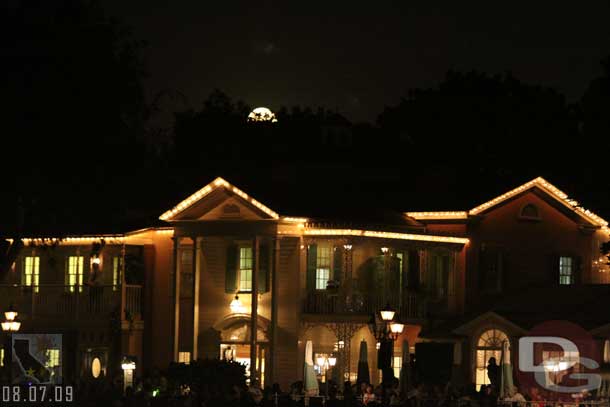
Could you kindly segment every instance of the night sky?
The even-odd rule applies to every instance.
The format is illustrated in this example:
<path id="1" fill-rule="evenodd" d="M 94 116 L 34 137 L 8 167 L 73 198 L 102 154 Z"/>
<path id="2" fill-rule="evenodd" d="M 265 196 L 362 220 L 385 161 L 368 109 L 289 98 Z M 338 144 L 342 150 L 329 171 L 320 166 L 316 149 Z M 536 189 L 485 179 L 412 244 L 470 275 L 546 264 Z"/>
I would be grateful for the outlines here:
<path id="1" fill-rule="evenodd" d="M 287 2 L 117 1 L 59 0 L 55 3 L 13 0 L 0 4 L 0 80 L 7 119 L 3 128 L 5 142 L 0 163 L 6 176 L 0 208 L 0 227 L 13 234 L 119 232 L 157 223 L 159 214 L 220 175 L 283 214 L 312 217 L 334 205 L 336 212 L 370 213 L 385 207 L 396 211 L 465 210 L 541 175 L 595 212 L 610 219 L 610 179 L 605 156 L 610 146 L 610 62 L 605 73 L 600 62 L 610 55 L 610 2 L 603 0 L 580 2 L 356 2 Z M 272 128 L 245 123 L 249 108 L 266 105 L 283 118 Z"/>
<path id="2" fill-rule="evenodd" d="M 555 87 L 571 100 L 581 97 L 588 82 L 599 74 L 599 60 L 610 52 L 610 2 L 603 0 L 589 0 L 585 2 L 529 1 L 499 3 L 485 1 L 307 2 L 210 2 L 193 1 L 153 2 L 132 0 L 104 2 L 109 14 L 117 16 L 135 29 L 133 35 L 149 42 L 145 53 L 148 65 L 147 91 L 152 94 L 166 88 L 179 90 L 187 96 L 189 105 L 197 107 L 214 88 L 219 88 L 236 98 L 241 98 L 251 105 L 265 105 L 275 109 L 282 105 L 324 106 L 339 111 L 352 120 L 374 120 L 386 105 L 395 103 L 411 88 L 433 86 L 443 78 L 448 69 L 481 71 L 493 74 L 511 71 L 523 81 Z"/>

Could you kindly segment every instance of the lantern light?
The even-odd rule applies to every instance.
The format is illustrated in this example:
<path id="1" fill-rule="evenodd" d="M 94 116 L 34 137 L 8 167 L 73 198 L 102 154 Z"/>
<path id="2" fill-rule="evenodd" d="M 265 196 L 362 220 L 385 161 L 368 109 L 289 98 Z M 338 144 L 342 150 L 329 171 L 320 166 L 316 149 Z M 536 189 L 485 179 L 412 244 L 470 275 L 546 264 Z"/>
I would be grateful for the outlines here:
<path id="1" fill-rule="evenodd" d="M 337 362 L 337 358 L 333 356 L 331 356 L 328 358 L 328 362 L 331 367 L 333 367 L 335 366 Z"/>
<path id="2" fill-rule="evenodd" d="M 316 363 L 319 367 L 323 367 L 325 365 L 326 359 L 324 356 L 318 356 L 316 359 Z"/>
<path id="3" fill-rule="evenodd" d="M 382 247 L 381 250 L 383 254 L 387 254 L 389 250 L 389 248 L 387 247 Z"/>
<path id="4" fill-rule="evenodd" d="M 339 340 L 341 341 L 338 341 L 338 347 L 339 349 L 343 349 L 345 346 L 345 342 L 343 340 Z"/>
<path id="5" fill-rule="evenodd" d="M 393 320 L 395 313 L 395 311 L 391 309 L 391 308 L 388 303 L 384 308 L 380 310 L 380 314 L 383 321 L 389 322 L 389 321 Z"/>
<path id="6" fill-rule="evenodd" d="M 10 305 L 8 309 L 4 314 L 7 321 L 14 321 L 18 315 L 18 314 L 14 308 L 13 305 Z"/>
<path id="7" fill-rule="evenodd" d="M 404 328 L 404 324 L 397 322 L 395 322 L 390 324 L 390 329 L 392 333 L 396 335 L 400 335 L 403 332 Z"/>

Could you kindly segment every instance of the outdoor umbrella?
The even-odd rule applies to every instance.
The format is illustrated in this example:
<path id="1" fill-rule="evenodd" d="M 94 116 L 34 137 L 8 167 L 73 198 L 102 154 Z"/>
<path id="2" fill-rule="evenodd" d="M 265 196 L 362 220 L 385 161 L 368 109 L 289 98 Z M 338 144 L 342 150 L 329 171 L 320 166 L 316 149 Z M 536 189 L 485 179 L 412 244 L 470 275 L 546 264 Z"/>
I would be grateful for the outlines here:
<path id="1" fill-rule="evenodd" d="M 504 341 L 502 346 L 501 369 L 500 396 L 502 398 L 510 397 L 513 389 L 513 374 L 512 367 L 510 361 L 510 350 L 508 341 Z"/>
<path id="2" fill-rule="evenodd" d="M 451 384 L 455 389 L 463 385 L 462 356 L 462 343 L 459 341 L 455 343 L 454 342 L 453 359 L 451 378 Z"/>
<path id="3" fill-rule="evenodd" d="M 303 382 L 304 389 L 307 395 L 317 395 L 319 391 L 317 378 L 316 373 L 314 369 L 313 358 L 313 345 L 311 339 L 306 342 L 305 354 L 304 369 L 304 384 Z"/>
<path id="4" fill-rule="evenodd" d="M 399 380 L 400 380 L 400 389 L 401 395 L 406 395 L 410 391 L 411 385 L 411 378 L 410 357 L 409 344 L 407 340 L 403 340 L 402 345 L 402 361 Z"/>
<path id="5" fill-rule="evenodd" d="M 370 377 L 369 372 L 368 359 L 367 344 L 365 340 L 362 340 L 360 344 L 360 348 L 358 365 L 357 378 L 357 384 L 364 383 L 370 383 Z"/>

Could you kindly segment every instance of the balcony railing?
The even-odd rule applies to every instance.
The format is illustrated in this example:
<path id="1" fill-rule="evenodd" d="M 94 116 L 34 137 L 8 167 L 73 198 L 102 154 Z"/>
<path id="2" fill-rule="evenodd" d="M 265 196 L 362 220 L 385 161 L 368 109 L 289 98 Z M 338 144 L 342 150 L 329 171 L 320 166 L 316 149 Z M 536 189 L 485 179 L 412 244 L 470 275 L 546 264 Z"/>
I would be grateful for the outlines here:
<path id="1" fill-rule="evenodd" d="M 76 286 L 54 285 L 40 285 L 36 287 L 19 285 L 0 285 L 0 310 L 8 308 L 11 304 L 15 306 L 21 315 L 30 320 L 41 319 L 58 319 L 85 320 L 93 318 L 110 317 L 114 312 L 118 318 L 120 309 L 127 310 L 134 319 L 140 318 L 142 313 L 141 306 L 142 301 L 141 286 L 130 285 L 125 287 L 125 305 L 121 307 L 122 290 L 120 286 Z"/>
<path id="2" fill-rule="evenodd" d="M 425 302 L 421 297 L 414 293 L 406 292 L 401 294 L 395 293 L 384 295 L 353 293 L 349 293 L 338 291 L 334 292 L 331 290 L 312 290 L 307 293 L 304 303 L 303 312 L 310 314 L 341 314 L 364 315 L 368 316 L 378 311 L 385 306 L 389 304 L 392 308 L 396 310 L 398 316 L 403 320 L 412 319 L 420 319 L 425 318 L 426 314 Z"/>

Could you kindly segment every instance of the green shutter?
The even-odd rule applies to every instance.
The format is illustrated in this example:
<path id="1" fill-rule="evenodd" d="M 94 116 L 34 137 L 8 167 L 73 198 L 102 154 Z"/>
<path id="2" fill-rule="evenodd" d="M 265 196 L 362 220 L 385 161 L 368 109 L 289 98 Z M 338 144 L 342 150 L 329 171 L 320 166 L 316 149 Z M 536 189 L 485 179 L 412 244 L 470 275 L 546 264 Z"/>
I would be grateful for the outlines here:
<path id="1" fill-rule="evenodd" d="M 307 258 L 307 265 L 306 286 L 307 290 L 311 291 L 315 290 L 316 286 L 316 278 L 317 256 L 317 245 L 311 243 L 308 247 Z"/>
<path id="2" fill-rule="evenodd" d="M 343 261 L 344 251 L 342 246 L 337 246 L 334 248 L 333 259 L 333 275 L 332 279 L 340 283 L 342 282 L 343 276 Z"/>
<path id="3" fill-rule="evenodd" d="M 410 257 L 408 252 L 403 252 L 402 255 L 403 255 L 402 260 L 402 266 L 400 271 L 402 274 L 401 280 L 402 282 L 402 289 L 405 293 L 407 289 L 410 285 L 409 281 L 410 275 L 410 268 L 409 257 Z"/>
<path id="4" fill-rule="evenodd" d="M 235 293 L 237 290 L 237 284 L 238 250 L 238 246 L 234 244 L 230 244 L 227 248 L 226 259 L 225 289 L 225 293 Z"/>
<path id="5" fill-rule="evenodd" d="M 385 259 L 385 255 L 379 255 L 373 258 L 372 279 L 372 286 L 373 291 L 377 297 L 381 298 L 385 297 Z"/>
<path id="6" fill-rule="evenodd" d="M 258 293 L 265 293 L 269 291 L 269 286 L 270 264 L 270 246 L 267 244 L 261 244 L 259 247 L 259 257 L 258 280 Z"/>
<path id="7" fill-rule="evenodd" d="M 582 257 L 578 256 L 573 258 L 574 265 L 573 270 L 574 270 L 573 275 L 573 279 L 572 283 L 578 285 L 581 283 L 582 279 Z"/>
<path id="8" fill-rule="evenodd" d="M 409 276 L 408 274 L 409 279 L 408 284 L 413 289 L 417 289 L 419 286 L 420 263 L 419 254 L 419 250 L 411 250 L 408 257 L 409 263 Z"/>
<path id="9" fill-rule="evenodd" d="M 395 256 L 390 256 L 388 260 L 389 262 L 389 277 L 388 275 L 389 283 L 388 287 L 391 294 L 399 293 L 400 287 L 400 265 L 401 263 L 399 258 Z"/>

